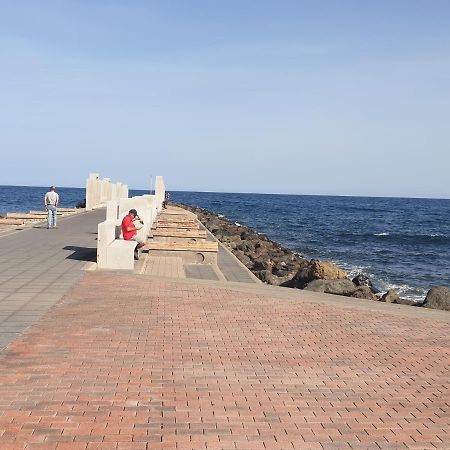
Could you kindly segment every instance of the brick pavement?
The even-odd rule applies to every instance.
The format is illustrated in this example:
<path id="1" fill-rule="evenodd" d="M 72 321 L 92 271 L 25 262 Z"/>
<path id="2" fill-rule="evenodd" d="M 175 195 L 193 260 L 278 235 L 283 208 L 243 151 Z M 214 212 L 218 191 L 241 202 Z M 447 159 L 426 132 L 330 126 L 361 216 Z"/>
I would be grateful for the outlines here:
<path id="1" fill-rule="evenodd" d="M 154 276 L 176 278 L 186 278 L 182 257 L 153 256 L 146 254 L 143 256 L 144 260 L 142 266 L 139 271 L 140 274 L 150 276 Z"/>
<path id="2" fill-rule="evenodd" d="M 450 448 L 449 385 L 449 321 L 436 319 L 425 311 L 418 321 L 416 308 L 405 307 L 392 314 L 370 302 L 367 311 L 359 301 L 354 308 L 334 297 L 296 291 L 288 297 L 286 289 L 237 287 L 231 283 L 172 280 L 94 272 L 85 274 L 82 280 L 36 324 L 0 354 L 0 449 L 9 449 L 404 449 Z"/>

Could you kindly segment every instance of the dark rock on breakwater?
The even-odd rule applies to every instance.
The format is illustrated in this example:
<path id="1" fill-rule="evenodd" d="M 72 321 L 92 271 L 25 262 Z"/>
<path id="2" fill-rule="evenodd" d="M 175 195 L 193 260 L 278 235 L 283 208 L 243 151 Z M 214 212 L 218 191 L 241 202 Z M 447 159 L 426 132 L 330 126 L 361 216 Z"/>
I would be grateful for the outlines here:
<path id="1" fill-rule="evenodd" d="M 446 287 L 440 286 L 438 287 L 434 287 L 428 292 L 425 300 L 423 306 L 428 308 L 439 309 L 443 310 L 450 311 L 450 289 Z"/>
<path id="2" fill-rule="evenodd" d="M 314 259 L 310 260 L 271 240 L 265 235 L 257 232 L 247 227 L 231 221 L 206 209 L 172 203 L 171 204 L 182 207 L 196 214 L 201 223 L 243 263 L 246 267 L 262 281 L 268 284 L 345 296 L 354 298 L 416 306 L 425 306 L 429 308 L 441 309 L 450 311 L 450 289 L 446 287 L 432 288 L 423 303 L 401 298 L 395 290 L 390 290 L 382 295 L 373 285 L 369 278 L 361 274 L 350 280 L 347 273 L 333 263 Z"/>

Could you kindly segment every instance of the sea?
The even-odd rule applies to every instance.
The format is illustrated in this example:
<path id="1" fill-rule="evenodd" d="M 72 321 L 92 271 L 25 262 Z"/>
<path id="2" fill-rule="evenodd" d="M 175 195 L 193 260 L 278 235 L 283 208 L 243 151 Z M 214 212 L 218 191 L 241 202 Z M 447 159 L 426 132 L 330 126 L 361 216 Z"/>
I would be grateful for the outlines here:
<path id="1" fill-rule="evenodd" d="M 395 198 L 299 195 L 170 191 L 170 200 L 189 205 L 208 209 L 236 223 L 247 226 L 309 259 L 314 258 L 331 261 L 348 272 L 350 278 L 360 273 L 369 277 L 377 289 L 384 291 L 393 288 L 404 298 L 420 301 L 424 299 L 428 290 L 434 286 L 450 286 L 450 199 Z M 43 209 L 43 196 L 48 189 L 43 187 L 13 186 L 0 186 L 0 214 Z M 62 207 L 74 207 L 85 199 L 84 188 L 58 188 Z M 139 190 L 130 190 L 130 195 L 141 195 L 150 192 Z"/>

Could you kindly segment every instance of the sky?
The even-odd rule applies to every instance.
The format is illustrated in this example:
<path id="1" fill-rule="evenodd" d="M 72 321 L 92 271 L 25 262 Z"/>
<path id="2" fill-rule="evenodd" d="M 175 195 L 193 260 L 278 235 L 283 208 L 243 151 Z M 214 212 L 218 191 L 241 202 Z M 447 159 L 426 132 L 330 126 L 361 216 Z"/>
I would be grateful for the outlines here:
<path id="1" fill-rule="evenodd" d="M 0 0 L 0 135 L 1 167 L 0 185 L 62 186 L 83 187 L 90 171 L 129 185 L 131 189 L 149 189 L 156 175 L 163 175 L 168 190 L 450 198 L 450 2 L 446 0 L 327 0 L 219 0 L 103 0 L 17 1 Z"/>

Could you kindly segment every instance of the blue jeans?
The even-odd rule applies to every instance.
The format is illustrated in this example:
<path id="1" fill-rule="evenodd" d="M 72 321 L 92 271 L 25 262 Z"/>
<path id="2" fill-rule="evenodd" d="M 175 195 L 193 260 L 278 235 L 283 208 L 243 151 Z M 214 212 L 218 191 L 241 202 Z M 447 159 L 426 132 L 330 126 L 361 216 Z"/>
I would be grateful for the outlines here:
<path id="1" fill-rule="evenodd" d="M 57 216 L 57 210 L 56 206 L 52 205 L 48 205 L 47 207 L 48 217 L 48 228 L 52 228 L 56 226 Z"/>

